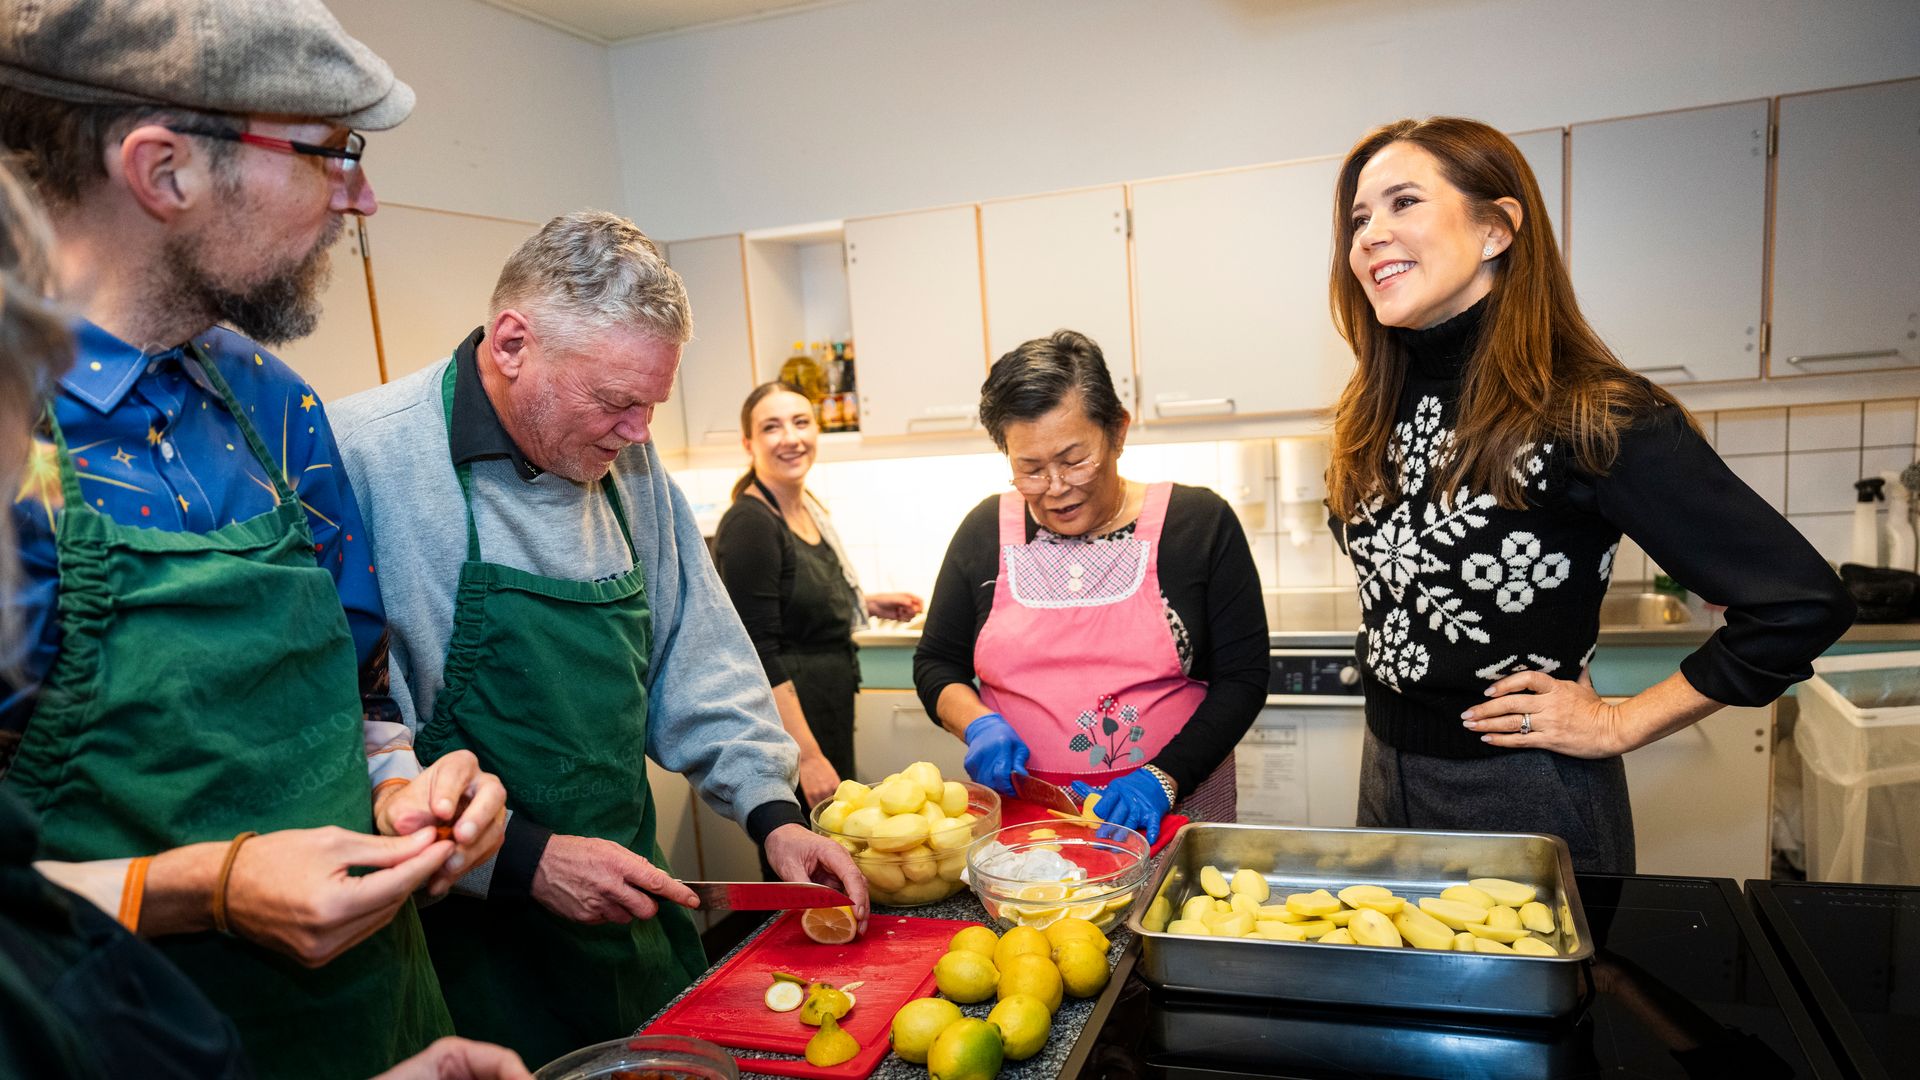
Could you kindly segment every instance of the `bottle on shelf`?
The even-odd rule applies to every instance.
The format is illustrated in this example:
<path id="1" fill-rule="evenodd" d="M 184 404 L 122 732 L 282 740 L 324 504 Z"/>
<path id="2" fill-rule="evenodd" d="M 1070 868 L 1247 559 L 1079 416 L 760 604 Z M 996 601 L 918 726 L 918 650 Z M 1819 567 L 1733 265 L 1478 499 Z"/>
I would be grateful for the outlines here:
<path id="1" fill-rule="evenodd" d="M 808 350 L 805 342 L 796 340 L 793 344 L 793 353 L 779 371 L 779 379 L 798 389 L 813 404 L 816 420 L 820 418 L 822 400 L 826 392 L 826 374 Z"/>
<path id="2" fill-rule="evenodd" d="M 839 392 L 841 423 L 840 431 L 860 431 L 859 404 L 853 343 L 850 339 L 844 342 L 837 342 L 834 347 L 835 355 L 834 363 L 839 372 Z"/>
<path id="3" fill-rule="evenodd" d="M 1887 519 L 1882 538 L 1884 559 L 1882 565 L 1895 569 L 1914 571 L 1916 563 L 1916 533 L 1912 522 L 1910 493 L 1903 482 L 1900 474 L 1889 471 L 1881 474 L 1888 505 Z"/>

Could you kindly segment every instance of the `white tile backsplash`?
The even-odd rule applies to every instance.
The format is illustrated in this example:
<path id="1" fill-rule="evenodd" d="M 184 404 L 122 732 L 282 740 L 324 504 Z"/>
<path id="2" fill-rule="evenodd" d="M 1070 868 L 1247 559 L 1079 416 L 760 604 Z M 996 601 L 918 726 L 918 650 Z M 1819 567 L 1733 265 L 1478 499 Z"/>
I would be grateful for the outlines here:
<path id="1" fill-rule="evenodd" d="M 1899 473 L 1916 460 L 1915 448 L 1911 445 L 1894 447 L 1879 447 L 1862 450 L 1861 477 L 1874 477 L 1884 472 Z"/>
<path id="2" fill-rule="evenodd" d="M 1651 576 L 1648 571 L 1648 561 L 1643 551 L 1636 542 L 1629 537 L 1623 536 L 1615 555 L 1611 580 L 1619 583 L 1648 581 Z"/>
<path id="3" fill-rule="evenodd" d="M 1852 515 L 1848 512 L 1839 514 L 1791 515 L 1788 520 L 1806 537 L 1826 560 L 1837 565 L 1849 561 L 1851 538 Z"/>
<path id="4" fill-rule="evenodd" d="M 1793 451 L 1856 448 L 1861 445 L 1862 406 L 1859 402 L 1792 407 L 1789 411 L 1788 426 L 1788 450 Z"/>
<path id="5" fill-rule="evenodd" d="M 1306 544 L 1296 546 L 1289 538 L 1281 537 L 1276 541 L 1277 557 L 1277 569 L 1276 584 L 1281 587 L 1326 587 L 1334 584 L 1333 562 L 1335 550 L 1331 534 L 1322 529 L 1309 535 Z"/>
<path id="6" fill-rule="evenodd" d="M 1855 500 L 1854 483 L 1860 479 L 1860 450 L 1803 451 L 1789 455 L 1786 510 L 1791 514 L 1850 512 Z"/>
<path id="7" fill-rule="evenodd" d="M 1868 447 L 1912 445 L 1916 440 L 1916 402 L 1911 400 L 1869 402 L 1865 403 L 1862 445 Z"/>
<path id="8" fill-rule="evenodd" d="M 1767 454 L 1724 458 L 1726 463 L 1732 472 L 1764 499 L 1777 511 L 1784 513 L 1787 507 L 1786 477 L 1788 454 Z"/>
<path id="9" fill-rule="evenodd" d="M 1786 451 L 1787 412 L 1785 408 L 1720 411 L 1716 417 L 1716 448 L 1722 456 L 1745 454 L 1777 453 Z"/>

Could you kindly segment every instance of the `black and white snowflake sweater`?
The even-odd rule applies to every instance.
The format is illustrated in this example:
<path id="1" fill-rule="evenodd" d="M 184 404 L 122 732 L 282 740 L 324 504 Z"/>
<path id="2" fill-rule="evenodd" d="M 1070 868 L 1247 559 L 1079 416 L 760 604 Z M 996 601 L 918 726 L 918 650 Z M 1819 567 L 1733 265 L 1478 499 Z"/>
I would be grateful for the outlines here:
<path id="1" fill-rule="evenodd" d="M 1855 607 L 1829 565 L 1783 517 L 1734 475 L 1677 410 L 1663 407 L 1623 434 L 1617 460 L 1603 477 L 1579 471 L 1567 447 L 1546 442 L 1529 446 L 1515 460 L 1528 500 L 1525 509 L 1502 509 L 1487 491 L 1434 489 L 1438 469 L 1454 454 L 1455 406 L 1485 304 L 1424 331 L 1394 331 L 1410 362 L 1389 457 L 1393 489 L 1370 500 L 1349 521 L 1329 521 L 1356 570 L 1365 625 L 1357 640 L 1369 727 L 1384 742 L 1403 751 L 1455 758 L 1501 754 L 1462 726 L 1459 716 L 1498 678 L 1528 669 L 1574 680 L 1594 654 L 1601 607 L 1622 533 L 1633 538 L 1664 571 L 1709 602 L 1727 606 L 1726 624 L 1681 664 L 1691 686 L 1724 705 L 1762 705 L 1811 673 L 1810 664 L 1850 626 Z"/>

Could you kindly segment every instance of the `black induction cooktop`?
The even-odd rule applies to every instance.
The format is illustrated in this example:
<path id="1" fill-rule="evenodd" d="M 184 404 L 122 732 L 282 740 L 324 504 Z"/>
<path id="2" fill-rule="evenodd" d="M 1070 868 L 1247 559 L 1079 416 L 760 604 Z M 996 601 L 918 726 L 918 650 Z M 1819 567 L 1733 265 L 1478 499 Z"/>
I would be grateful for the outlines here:
<path id="1" fill-rule="evenodd" d="M 1920 1073 L 1920 888 L 1811 883 L 1748 882 L 1748 894 L 1787 971 L 1803 994 L 1847 1075 L 1877 1080 Z"/>
<path id="2" fill-rule="evenodd" d="M 1132 954 L 1127 955 L 1062 1075 L 1097 1080 L 1182 1080 L 1238 1076 L 1296 1078 L 1429 1077 L 1787 1078 L 1841 1075 L 1742 897 L 1731 880 L 1581 875 L 1577 884 L 1596 948 L 1587 1003 L 1575 1016 L 1537 1023 L 1437 1014 L 1392 1013 L 1176 994 L 1154 990 L 1133 973 Z"/>

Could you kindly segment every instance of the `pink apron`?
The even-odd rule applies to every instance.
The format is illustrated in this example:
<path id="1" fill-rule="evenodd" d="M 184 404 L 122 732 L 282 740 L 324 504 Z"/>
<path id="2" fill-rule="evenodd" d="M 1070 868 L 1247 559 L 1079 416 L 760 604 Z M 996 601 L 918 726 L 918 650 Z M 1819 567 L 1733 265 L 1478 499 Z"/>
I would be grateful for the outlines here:
<path id="1" fill-rule="evenodd" d="M 1158 573 L 1158 551 L 1172 484 L 1150 484 L 1132 537 L 1118 540 L 1026 542 L 1026 504 L 1016 491 L 1003 494 L 999 514 L 1000 563 L 992 608 L 975 644 L 975 666 L 983 702 L 1006 719 L 1030 749 L 1030 774 L 1062 785 L 1078 779 L 1098 788 L 1150 761 L 1189 719 L 1205 697 L 1208 685 L 1185 675 L 1165 615 Z M 1234 820 L 1234 763 L 1231 755 L 1199 788 L 1182 799 L 1180 812 L 1204 820 Z"/>

